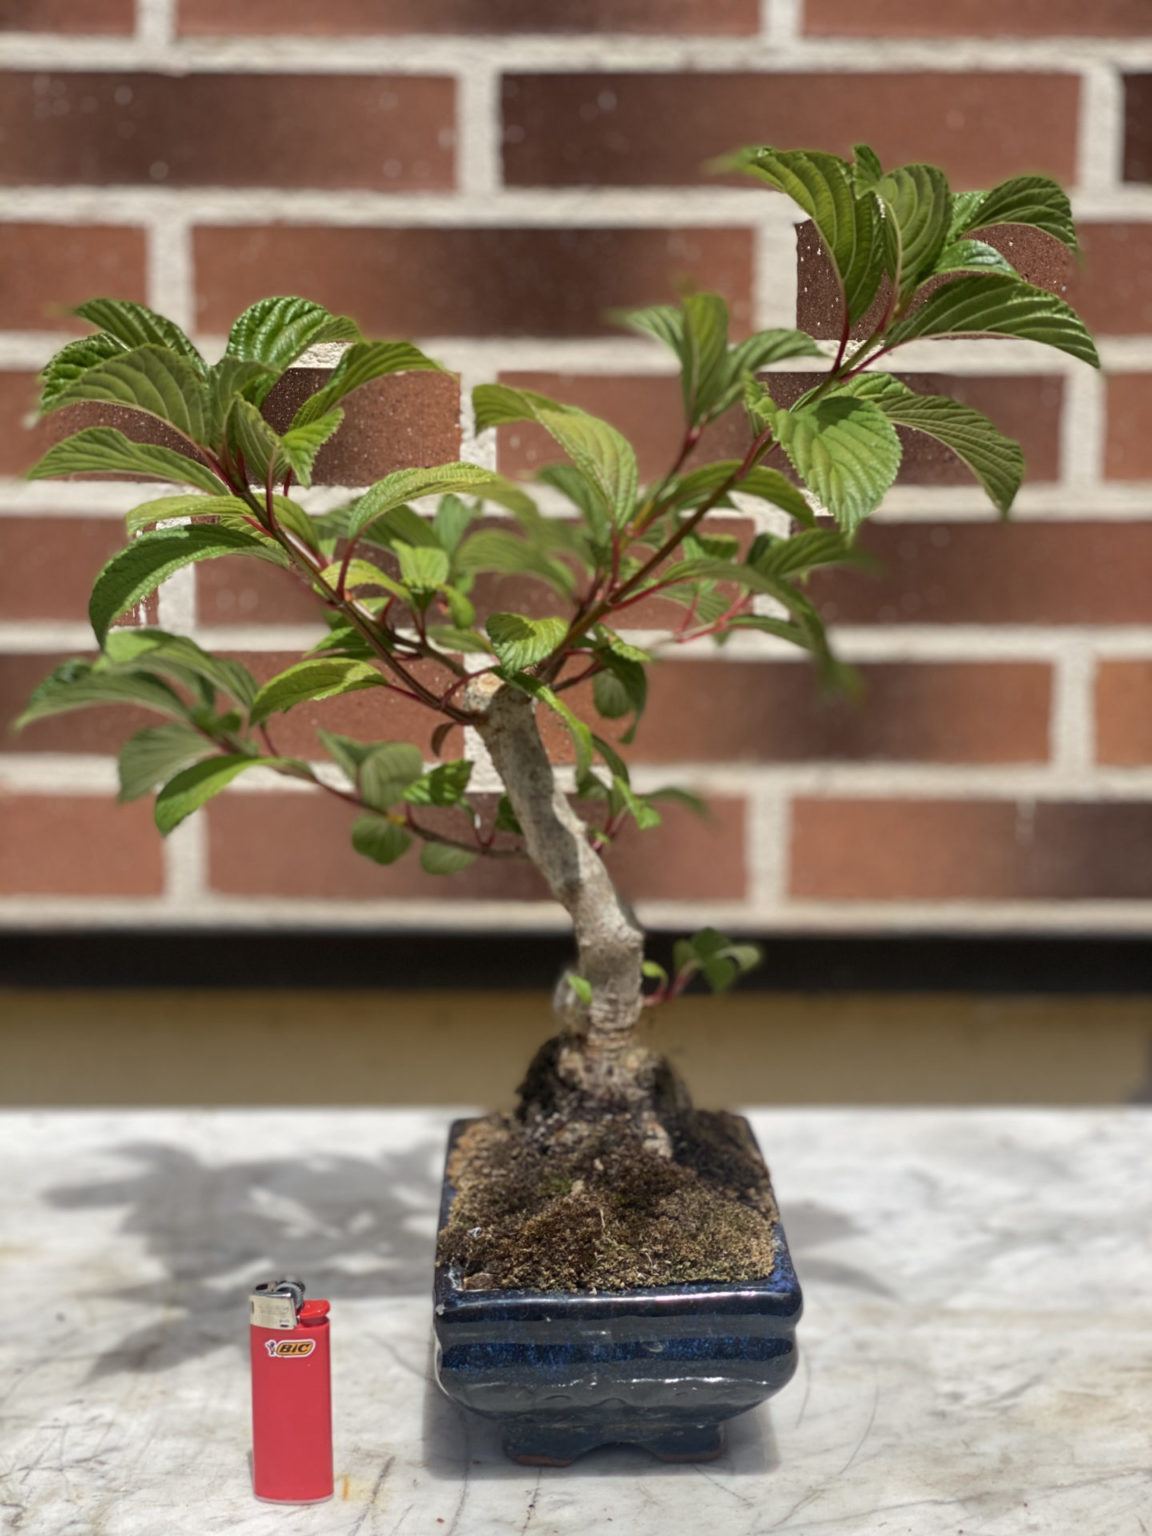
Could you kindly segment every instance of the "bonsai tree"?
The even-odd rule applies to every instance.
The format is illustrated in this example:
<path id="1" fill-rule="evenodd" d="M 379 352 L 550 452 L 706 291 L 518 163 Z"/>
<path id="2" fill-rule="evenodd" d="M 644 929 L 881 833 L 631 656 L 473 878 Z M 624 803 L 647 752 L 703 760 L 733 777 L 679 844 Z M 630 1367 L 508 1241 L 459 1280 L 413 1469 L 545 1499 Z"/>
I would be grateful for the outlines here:
<path id="1" fill-rule="evenodd" d="M 145 476 L 183 487 L 128 514 L 129 543 L 98 575 L 89 609 L 100 657 L 66 663 L 38 688 L 22 720 L 117 701 L 152 710 L 159 720 L 125 742 L 119 765 L 122 800 L 155 793 L 155 823 L 165 835 L 245 771 L 262 766 L 345 802 L 353 848 L 381 864 L 416 855 L 428 873 L 449 876 L 480 858 L 530 859 L 572 919 L 577 961 L 557 994 L 562 1033 L 538 1061 L 527 1095 L 538 1106 L 598 1106 L 627 1118 L 654 1152 L 669 1152 L 665 1109 L 684 1100 L 636 1037 L 643 1007 L 676 995 L 694 973 L 724 989 L 757 955 L 709 929 L 677 944 L 674 975 L 645 960 L 641 928 L 601 857 L 626 821 L 658 836 L 661 795 L 640 793 L 630 781 L 626 750 L 645 708 L 647 669 L 662 648 L 752 629 L 808 651 L 829 684 L 844 680 L 806 584 L 812 571 L 853 561 L 856 532 L 893 483 L 902 457 L 898 426 L 933 436 L 963 459 L 1003 515 L 1024 475 L 1022 451 L 978 412 L 947 397 L 918 394 L 874 365 L 920 338 L 1000 334 L 1045 343 L 1097 366 L 1092 340 L 1068 303 L 1026 282 L 978 232 L 1000 224 L 1031 225 L 1076 250 L 1069 200 L 1050 179 L 1021 176 L 984 192 L 952 193 L 941 170 L 921 163 L 886 171 L 864 145 L 851 162 L 826 153 L 750 148 L 727 161 L 792 198 L 815 225 L 840 288 L 843 329 L 828 351 L 799 329 L 765 330 L 732 344 L 724 300 L 706 292 L 621 316 L 625 325 L 672 349 L 680 368 L 684 424 L 679 451 L 660 479 L 641 486 L 634 449 L 614 427 L 565 403 L 496 383 L 474 391 L 476 428 L 535 422 L 553 438 L 561 458 L 538 473 L 551 510 L 495 472 L 464 461 L 395 471 L 337 510 L 314 516 L 291 491 L 309 486 L 318 451 L 340 426 L 345 397 L 382 375 L 440 366 L 408 342 L 363 340 L 354 321 L 301 298 L 268 297 L 238 317 L 221 360 L 210 364 L 172 321 L 134 304 L 97 298 L 76 311 L 99 329 L 65 346 L 44 368 L 43 413 L 94 401 L 157 419 L 170 446 L 136 440 L 109 426 L 89 425 L 51 448 L 30 474 Z M 308 655 L 260 686 L 242 665 L 158 628 L 113 627 L 167 578 L 190 563 L 226 557 L 263 560 L 312 591 L 329 630 Z M 437 754 L 455 725 L 475 729 L 505 789 L 497 805 L 472 795 L 468 759 L 427 762 L 416 744 L 319 733 L 327 764 L 284 755 L 275 744 L 277 718 L 304 702 L 371 688 L 379 693 L 383 729 L 391 695 L 420 702 L 434 718 Z M 277 433 L 260 411 L 272 387 L 306 349 L 324 341 L 349 344 L 329 378 Z M 548 614 L 476 611 L 477 583 L 494 572 L 545 588 Z M 780 509 L 792 521 L 790 536 L 760 533 L 746 547 L 710 515 L 739 506 L 739 497 Z M 822 360 L 825 372 L 789 409 L 776 404 L 760 372 L 793 357 Z M 705 428 L 734 408 L 748 414 L 747 451 L 739 458 L 697 463 Z M 680 619 L 651 651 L 623 636 L 638 604 L 656 595 L 678 606 Z M 554 713 L 571 735 L 576 766 L 572 787 L 559 781 L 541 737 L 541 716 Z M 588 680 L 597 716 L 628 725 L 614 741 L 571 708 L 572 690 Z"/>

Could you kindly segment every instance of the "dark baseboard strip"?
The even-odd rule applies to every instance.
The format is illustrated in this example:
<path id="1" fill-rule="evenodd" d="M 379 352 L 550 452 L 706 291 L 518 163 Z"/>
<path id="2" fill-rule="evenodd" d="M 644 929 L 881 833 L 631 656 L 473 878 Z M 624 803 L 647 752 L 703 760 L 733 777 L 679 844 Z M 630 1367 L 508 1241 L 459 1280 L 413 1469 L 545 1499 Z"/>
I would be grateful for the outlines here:
<path id="1" fill-rule="evenodd" d="M 515 990 L 549 988 L 572 957 L 570 940 L 555 933 L 515 934 L 283 931 L 130 931 L 24 932 L 0 932 L 0 988 L 229 988 Z M 898 992 L 1138 994 L 1152 992 L 1152 943 L 1140 936 L 933 935 L 863 936 L 760 935 L 766 962 L 742 983 L 742 990 L 786 992 Z M 674 934 L 654 933 L 648 947 L 654 959 L 669 962 Z"/>

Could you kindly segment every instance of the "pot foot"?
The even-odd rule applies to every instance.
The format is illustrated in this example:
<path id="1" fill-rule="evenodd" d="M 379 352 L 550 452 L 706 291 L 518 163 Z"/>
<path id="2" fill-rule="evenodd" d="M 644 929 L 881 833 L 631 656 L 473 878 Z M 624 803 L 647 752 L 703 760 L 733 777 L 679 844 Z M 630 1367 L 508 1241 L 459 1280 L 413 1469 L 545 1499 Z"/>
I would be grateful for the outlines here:
<path id="1" fill-rule="evenodd" d="M 521 1465 L 567 1467 L 587 1452 L 602 1446 L 622 1444 L 635 1446 L 668 1463 L 711 1461 L 720 1456 L 724 1448 L 723 1430 L 718 1423 L 654 1430 L 637 1425 L 619 1426 L 607 1425 L 600 1429 L 570 1426 L 548 1426 L 537 1423 L 506 1429 L 503 1441 L 504 1454 Z"/>

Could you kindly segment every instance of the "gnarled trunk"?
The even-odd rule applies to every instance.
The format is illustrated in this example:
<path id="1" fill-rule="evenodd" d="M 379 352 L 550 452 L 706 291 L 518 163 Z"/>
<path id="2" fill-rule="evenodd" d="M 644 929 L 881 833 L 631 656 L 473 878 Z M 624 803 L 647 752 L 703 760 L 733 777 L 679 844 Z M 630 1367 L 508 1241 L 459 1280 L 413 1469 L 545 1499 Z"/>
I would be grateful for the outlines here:
<path id="1" fill-rule="evenodd" d="M 537 726 L 534 699 L 490 674 L 481 674 L 466 688 L 466 707 L 476 715 L 476 727 L 489 752 L 522 829 L 528 853 L 573 921 L 580 971 L 591 987 L 591 1004 L 584 1009 L 572 995 L 560 1010 L 562 1020 L 581 1036 L 581 1046 L 564 1065 L 564 1072 L 597 1097 L 623 1100 L 637 1106 L 651 1094 L 651 1057 L 638 1046 L 635 1028 L 641 1012 L 643 934 L 621 900 L 602 861 L 589 844 L 585 827 L 557 783 Z"/>

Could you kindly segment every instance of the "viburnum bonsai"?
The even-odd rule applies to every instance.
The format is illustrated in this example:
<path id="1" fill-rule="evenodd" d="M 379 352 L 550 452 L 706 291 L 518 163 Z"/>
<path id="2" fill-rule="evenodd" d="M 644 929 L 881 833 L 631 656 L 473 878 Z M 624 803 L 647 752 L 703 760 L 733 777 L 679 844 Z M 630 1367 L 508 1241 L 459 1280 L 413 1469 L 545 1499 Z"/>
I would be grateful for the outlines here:
<path id="1" fill-rule="evenodd" d="M 684 415 L 681 448 L 660 480 L 641 486 L 633 447 L 611 425 L 569 405 L 497 383 L 473 392 L 476 429 L 532 421 L 549 433 L 563 458 L 538 473 L 547 506 L 492 470 L 461 462 L 395 471 L 337 510 L 314 516 L 290 492 L 309 486 L 318 451 L 342 424 L 341 401 L 373 378 L 440 366 L 408 342 L 363 340 L 354 321 L 301 298 L 265 298 L 235 321 L 223 358 L 209 364 L 176 324 L 134 303 L 95 299 L 76 311 L 99 330 L 67 345 L 44 368 L 43 413 L 92 401 L 155 417 L 182 442 L 179 450 L 136 441 L 109 426 L 89 426 L 50 449 L 31 476 L 143 475 L 184 487 L 128 514 L 129 543 L 98 576 L 89 607 L 100 658 L 66 663 L 38 688 L 23 721 L 115 701 L 153 710 L 161 721 L 131 736 L 119 757 L 122 800 L 156 792 L 155 821 L 165 835 L 243 772 L 261 766 L 344 801 L 354 848 L 384 865 L 416 851 L 426 872 L 448 876 L 479 858 L 530 858 L 572 920 L 578 959 L 558 998 L 563 1033 L 548 1055 L 548 1105 L 562 1089 L 628 1116 L 654 1151 L 668 1152 L 659 1101 L 668 1084 L 635 1033 L 644 1005 L 676 994 L 694 972 L 723 988 L 756 959 L 754 950 L 708 930 L 679 944 L 674 976 L 644 961 L 644 935 L 600 856 L 625 821 L 656 829 L 661 798 L 632 786 L 624 755 L 645 706 L 647 668 L 663 647 L 753 630 L 808 651 L 830 681 L 839 673 L 805 581 L 815 569 L 852 561 L 855 532 L 894 482 L 902 455 L 897 426 L 932 435 L 964 460 L 1001 513 L 1007 513 L 1025 470 L 1021 450 L 978 412 L 945 397 L 918 394 L 874 365 L 919 338 L 1000 335 L 1045 343 L 1097 366 L 1092 340 L 1068 303 L 1026 282 L 978 232 L 998 224 L 1029 225 L 1076 249 L 1068 199 L 1052 180 L 1020 176 L 986 192 L 951 193 L 940 169 L 920 163 L 887 171 L 861 146 L 852 162 L 825 153 L 749 148 L 728 162 L 792 197 L 819 232 L 843 297 L 841 339 L 827 350 L 801 330 L 771 329 L 730 344 L 725 301 L 707 292 L 622 316 L 623 324 L 668 346 L 680 364 Z M 212 655 L 186 636 L 113 625 L 184 565 L 228 556 L 262 560 L 312 590 L 329 630 L 307 655 L 261 687 L 237 661 Z M 390 696 L 419 701 L 439 722 L 432 739 L 438 753 L 454 725 L 476 730 L 505 788 L 497 806 L 471 798 L 469 760 L 427 762 L 416 744 L 318 733 L 330 761 L 308 762 L 277 750 L 276 718 L 303 702 L 378 689 L 385 734 Z M 349 344 L 329 378 L 277 433 L 260 412 L 270 389 L 307 348 L 336 341 Z M 498 611 L 476 621 L 475 583 L 493 572 L 547 588 L 549 617 Z M 739 499 L 780 509 L 791 521 L 791 535 L 760 532 L 747 547 L 708 519 Z M 788 409 L 777 406 L 758 374 L 793 358 L 823 359 L 827 371 Z M 707 426 L 735 408 L 751 422 L 744 457 L 697 464 L 696 451 Z M 623 635 L 638 604 L 655 595 L 678 604 L 681 618 L 658 645 L 641 650 Z M 571 786 L 559 780 L 540 736 L 541 712 L 555 712 L 571 735 L 576 764 Z M 612 742 L 570 708 L 571 689 L 588 678 L 599 716 L 632 723 Z M 424 662 L 435 660 L 447 682 L 430 682 Z"/>

